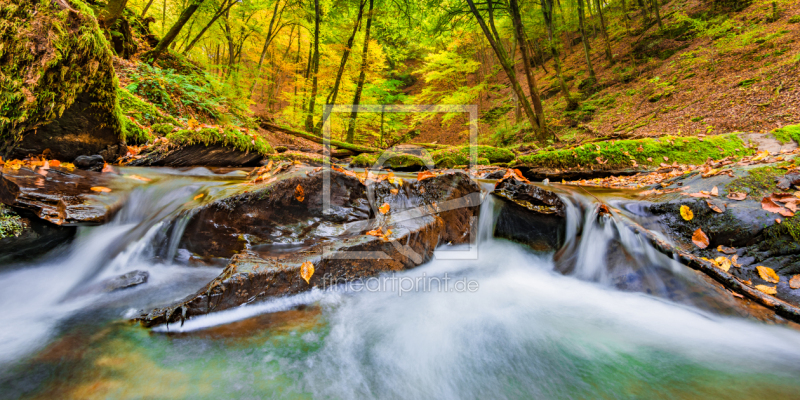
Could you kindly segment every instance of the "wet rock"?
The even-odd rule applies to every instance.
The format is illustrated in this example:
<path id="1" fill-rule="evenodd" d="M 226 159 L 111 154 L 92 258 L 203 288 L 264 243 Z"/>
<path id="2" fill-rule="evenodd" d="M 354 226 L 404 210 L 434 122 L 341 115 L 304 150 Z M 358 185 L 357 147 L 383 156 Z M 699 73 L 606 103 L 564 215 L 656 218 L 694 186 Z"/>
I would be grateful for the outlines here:
<path id="1" fill-rule="evenodd" d="M 521 166 L 516 166 L 523 174 L 526 178 L 532 181 L 542 181 L 546 179 L 556 182 L 560 182 L 563 180 L 575 180 L 586 179 L 605 178 L 611 176 L 628 176 L 635 175 L 639 173 L 646 173 L 651 171 L 644 169 L 616 169 L 602 170 L 584 169 L 562 170 L 547 168 L 541 168 Z"/>
<path id="2" fill-rule="evenodd" d="M 796 186 L 796 185 L 800 184 L 800 173 L 796 172 L 790 172 L 783 176 L 776 178 L 776 185 L 779 189 L 784 190 L 790 190 L 792 186 Z"/>
<path id="3" fill-rule="evenodd" d="M 554 192 L 546 190 L 540 187 L 513 177 L 509 177 L 497 183 L 493 193 L 505 199 L 498 215 L 494 233 L 496 237 L 508 239 L 525 244 L 538 251 L 556 251 L 564 244 L 566 226 L 565 215 L 566 206 Z"/>
<path id="4" fill-rule="evenodd" d="M 19 222 L 22 226 L 19 236 L 11 236 L 0 239 L 0 265 L 32 260 L 41 256 L 60 245 L 67 243 L 74 237 L 76 231 L 75 227 L 62 227 L 40 219 L 31 213 L 24 211 L 18 211 L 19 217 Z"/>
<path id="5" fill-rule="evenodd" d="M 228 146 L 218 145 L 193 144 L 185 146 L 164 146 L 153 149 L 150 153 L 145 154 L 140 158 L 132 161 L 127 165 L 136 166 L 156 166 L 179 167 L 197 166 L 218 167 L 245 167 L 258 166 L 263 156 L 255 152 L 246 152 Z"/>
<path id="6" fill-rule="evenodd" d="M 467 243 L 479 211 L 480 189 L 467 175 L 459 172 L 442 174 L 419 182 L 406 180 L 400 185 L 369 179 L 363 184 L 351 173 L 331 171 L 331 208 L 327 213 L 323 207 L 323 171 L 307 173 L 309 168 L 294 167 L 278 180 L 251 192 L 211 204 L 194 215 L 183 237 L 183 245 L 192 251 L 207 255 L 222 256 L 238 251 L 220 276 L 193 295 L 176 304 L 144 314 L 137 319 L 149 326 L 166 322 L 173 322 L 212 311 L 222 310 L 269 297 L 289 295 L 318 287 L 322 288 L 374 276 L 382 272 L 399 271 L 415 267 L 431 259 L 434 249 L 441 243 Z M 316 270 L 308 283 L 300 276 L 303 262 L 311 262 Z M 296 196 L 298 184 L 306 194 L 302 202 Z"/>
<path id="7" fill-rule="evenodd" d="M 107 280 L 100 283 L 104 291 L 109 292 L 128 288 L 140 285 L 146 283 L 149 277 L 149 273 L 146 271 L 135 270 Z"/>
<path id="8" fill-rule="evenodd" d="M 3 77 L 5 94 L 0 101 L 0 118 L 3 122 L 3 138 L 0 142 L 0 154 L 9 158 L 23 158 L 29 155 L 38 155 L 49 149 L 52 158 L 64 161 L 73 161 L 78 155 L 101 154 L 110 161 L 127 152 L 123 139 L 124 135 L 117 102 L 117 89 L 119 85 L 112 64 L 113 53 L 89 6 L 81 0 L 60 1 L 43 3 L 32 0 L 20 0 L 0 10 L 0 20 L 7 21 L 0 43 L 4 55 L 0 61 L 0 73 Z"/>
<path id="9" fill-rule="evenodd" d="M 0 174 L 0 202 L 16 209 L 28 210 L 40 218 L 57 225 L 68 226 L 101 224 L 109 221 L 120 205 L 121 195 L 115 192 L 99 194 L 90 188 L 99 186 L 108 187 L 114 175 L 80 170 L 69 171 L 60 167 L 52 167 L 46 171 L 39 168 L 35 171 L 25 167 L 17 170 L 4 168 Z"/>
<path id="10" fill-rule="evenodd" d="M 514 177 L 510 177 L 497 183 L 495 187 L 494 194 L 507 199 L 523 207 L 541 214 L 554 214 L 560 217 L 565 217 L 565 205 L 559 197 L 553 192 Z"/>
<path id="11" fill-rule="evenodd" d="M 105 163 L 103 156 L 99 155 L 94 155 L 90 156 L 80 156 L 74 159 L 74 165 L 78 168 L 84 170 L 97 171 L 101 171 Z"/>

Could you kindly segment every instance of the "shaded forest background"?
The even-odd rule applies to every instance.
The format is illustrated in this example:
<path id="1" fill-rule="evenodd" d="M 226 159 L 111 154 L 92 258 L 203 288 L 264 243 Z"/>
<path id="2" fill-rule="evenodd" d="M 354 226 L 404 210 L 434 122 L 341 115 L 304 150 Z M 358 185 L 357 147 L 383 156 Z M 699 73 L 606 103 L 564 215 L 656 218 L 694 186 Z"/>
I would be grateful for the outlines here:
<path id="1" fill-rule="evenodd" d="M 561 146 L 589 140 L 670 135 L 701 135 L 739 131 L 761 132 L 797 122 L 800 4 L 793 1 L 744 1 L 657 0 L 425 1 L 356 0 L 340 1 L 252 0 L 129 0 L 125 12 L 137 17 L 126 19 L 145 26 L 130 31 L 139 46 L 131 55 L 119 48 L 116 68 L 123 88 L 173 113 L 184 107 L 189 117 L 249 118 L 248 112 L 279 125 L 319 134 L 323 104 L 478 104 L 480 112 L 481 143 L 502 146 Z M 332 117 L 334 138 L 381 147 L 405 141 L 455 145 L 468 141 L 465 115 L 409 115 L 376 113 L 353 116 L 338 114 Z M 185 60 L 201 69 L 208 80 L 195 86 L 177 64 L 152 63 L 153 50 L 182 20 L 183 24 L 159 57 Z M 206 94 L 210 84 L 215 95 Z"/>

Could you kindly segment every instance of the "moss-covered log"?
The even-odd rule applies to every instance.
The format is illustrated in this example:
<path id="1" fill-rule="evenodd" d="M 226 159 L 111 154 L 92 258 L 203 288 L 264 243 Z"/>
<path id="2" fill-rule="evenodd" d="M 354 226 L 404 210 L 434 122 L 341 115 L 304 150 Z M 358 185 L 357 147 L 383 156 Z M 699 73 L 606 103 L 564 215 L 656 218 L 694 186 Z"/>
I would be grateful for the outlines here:
<path id="1" fill-rule="evenodd" d="M 15 157 L 38 154 L 49 148 L 52 157 L 68 161 L 85 154 L 101 154 L 108 159 L 114 159 L 126 151 L 116 91 L 118 83 L 112 64 L 112 50 L 99 27 L 92 10 L 80 0 L 41 1 L 35 0 L 21 0 L 13 2 L 0 2 L 0 154 Z"/>
<path id="2" fill-rule="evenodd" d="M 323 138 L 309 133 L 295 130 L 263 122 L 260 124 L 263 129 L 281 132 L 306 139 L 318 143 L 323 143 Z M 330 144 L 339 148 L 349 150 L 358 153 L 378 153 L 382 151 L 380 149 L 343 142 L 331 139 Z"/>

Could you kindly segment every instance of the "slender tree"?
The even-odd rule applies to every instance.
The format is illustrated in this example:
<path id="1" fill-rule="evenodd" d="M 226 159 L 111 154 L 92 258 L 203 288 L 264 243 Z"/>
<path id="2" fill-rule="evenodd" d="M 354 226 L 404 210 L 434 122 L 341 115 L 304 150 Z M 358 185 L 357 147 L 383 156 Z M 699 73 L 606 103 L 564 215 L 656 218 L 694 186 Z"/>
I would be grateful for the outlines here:
<path id="1" fill-rule="evenodd" d="M 494 25 L 494 12 L 492 4 L 492 0 L 487 0 L 489 20 L 491 27 L 488 25 L 477 8 L 473 0 L 467 0 L 470 9 L 477 21 L 490 45 L 494 51 L 502 67 L 509 79 L 513 90 L 520 100 L 523 109 L 532 127 L 538 127 L 537 119 L 532 107 L 527 97 L 525 96 L 521 86 L 518 81 L 514 67 L 508 57 L 505 49 L 500 42 L 499 36 Z"/>
<path id="2" fill-rule="evenodd" d="M 186 47 L 182 52 L 185 56 L 190 51 L 203 36 L 214 24 L 222 15 L 227 13 L 234 5 L 238 3 L 237 1 L 233 0 L 224 0 L 220 6 L 208 23 L 204 27 L 194 38 Z"/>
<path id="3" fill-rule="evenodd" d="M 351 112 L 350 119 L 346 136 L 346 141 L 349 143 L 354 143 L 355 130 L 357 115 L 357 108 L 360 103 L 361 97 L 366 75 L 366 71 L 368 63 L 368 58 L 370 35 L 371 26 L 373 18 L 373 0 L 369 0 L 369 6 L 365 30 L 365 34 L 362 52 L 362 57 L 357 85 L 353 101 L 353 108 Z M 383 135 L 384 107 L 382 107 L 381 120 L 381 142 L 383 142 Z"/>
<path id="4" fill-rule="evenodd" d="M 579 28 L 581 35 L 587 66 L 590 78 L 591 79 L 596 81 L 596 77 L 591 60 L 590 49 L 589 41 L 585 31 L 585 22 L 584 5 L 583 0 L 577 0 L 577 9 L 579 20 Z"/>
<path id="5" fill-rule="evenodd" d="M 603 36 L 605 44 L 605 52 L 608 63 L 613 63 L 613 57 L 610 46 L 610 41 L 605 21 L 604 14 L 602 10 L 601 4 L 601 0 L 595 0 L 595 3 L 600 22 L 601 28 L 601 32 Z"/>
<path id="6" fill-rule="evenodd" d="M 555 42 L 553 23 L 553 0 L 542 0 L 542 10 L 547 32 L 551 52 L 554 62 L 554 67 L 561 90 L 564 97 L 567 102 L 567 109 L 572 110 L 577 108 L 578 103 L 570 94 L 562 74 L 561 64 Z"/>
<path id="7" fill-rule="evenodd" d="M 312 132 L 314 127 L 313 124 L 313 116 L 315 109 L 315 103 L 317 94 L 318 86 L 319 49 L 320 29 L 321 9 L 320 11 L 319 0 L 314 0 L 315 19 L 314 24 L 314 48 L 311 71 L 312 77 L 312 89 L 309 102 L 309 108 L 305 123 L 305 127 L 308 132 Z"/>
<path id="8" fill-rule="evenodd" d="M 326 98 L 325 104 L 335 104 L 343 75 L 350 55 L 354 40 L 360 26 L 363 14 L 363 9 L 365 5 L 365 1 L 360 1 L 357 17 L 352 32 L 347 41 L 340 62 L 337 72 L 333 88 Z M 323 113 L 322 117 L 318 122 L 314 129 L 314 133 L 319 134 L 329 115 L 328 113 Z"/>
<path id="9" fill-rule="evenodd" d="M 523 70 L 526 76 L 532 105 L 535 116 L 535 124 L 532 124 L 533 129 L 537 132 L 540 140 L 545 140 L 545 134 L 544 113 L 538 89 L 536 84 L 535 77 L 532 72 L 531 61 L 525 47 L 524 29 L 518 3 L 517 0 L 510 0 L 509 5 L 509 9 L 512 19 L 515 38 L 520 48 L 521 57 L 523 62 Z"/>
<path id="10" fill-rule="evenodd" d="M 257 80 L 260 76 L 261 71 L 264 60 L 269 46 L 272 41 L 277 35 L 280 29 L 277 29 L 276 21 L 280 21 L 285 5 L 281 7 L 279 13 L 278 7 L 280 3 L 280 0 L 275 0 L 275 3 L 272 16 L 269 25 L 263 48 L 259 60 L 256 70 L 256 73 L 249 91 L 249 97 L 252 97 L 256 84 Z M 293 26 L 292 32 L 293 34 L 294 27 Z"/>
<path id="11" fill-rule="evenodd" d="M 192 0 L 188 7 L 183 10 L 178 19 L 163 38 L 158 43 L 154 49 L 145 57 L 151 63 L 155 62 L 158 59 L 162 52 L 169 48 L 169 47 L 178 35 L 183 27 L 202 4 L 205 0 Z"/>

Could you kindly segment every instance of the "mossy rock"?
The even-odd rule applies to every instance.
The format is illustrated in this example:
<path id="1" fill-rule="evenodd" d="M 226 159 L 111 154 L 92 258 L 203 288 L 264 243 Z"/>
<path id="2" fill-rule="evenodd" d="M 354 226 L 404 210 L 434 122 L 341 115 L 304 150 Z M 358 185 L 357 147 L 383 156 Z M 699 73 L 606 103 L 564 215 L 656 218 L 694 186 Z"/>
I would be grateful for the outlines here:
<path id="1" fill-rule="evenodd" d="M 788 143 L 792 140 L 798 144 L 800 144 L 800 125 L 790 125 L 777 129 L 772 132 L 773 136 L 782 144 Z"/>
<path id="2" fill-rule="evenodd" d="M 459 165 L 468 165 L 470 162 L 470 146 L 459 146 L 432 152 L 431 155 L 438 168 L 450 168 Z M 485 164 L 478 165 L 488 165 L 492 163 L 506 163 L 515 159 L 514 153 L 507 149 L 481 145 L 476 147 L 478 160 L 482 158 L 489 161 Z"/>
<path id="3" fill-rule="evenodd" d="M 49 149 L 52 157 L 68 161 L 85 154 L 100 154 L 110 161 L 125 153 L 124 130 L 116 90 L 119 85 L 112 64 L 112 51 L 90 8 L 82 0 L 49 1 L 19 0 L 0 3 L 0 74 L 3 78 L 0 82 L 0 153 L 8 157 L 22 157 Z"/>
<path id="4" fill-rule="evenodd" d="M 181 130 L 167 134 L 166 137 L 171 144 L 186 146 L 196 144 L 205 144 L 206 146 L 217 145 L 232 148 L 244 152 L 253 152 L 265 156 L 273 153 L 273 150 L 268 142 L 262 137 L 255 135 L 249 135 L 236 129 L 230 128 L 224 129 L 204 128 L 197 130 Z"/>
<path id="5" fill-rule="evenodd" d="M 315 166 L 319 166 L 330 163 L 330 160 L 323 156 L 314 154 L 289 151 L 268 156 L 269 160 L 276 162 L 282 161 L 297 162 Z"/>
<path id="6" fill-rule="evenodd" d="M 633 167 L 635 161 L 638 166 L 657 166 L 662 163 L 703 164 L 708 158 L 719 159 L 731 156 L 738 158 L 755 153 L 754 149 L 746 147 L 740 136 L 733 134 L 708 136 L 703 138 L 666 136 L 659 138 L 650 138 L 631 140 L 621 140 L 589 143 L 578 147 L 539 152 L 535 154 L 519 157 L 513 165 L 535 168 L 571 169 L 576 168 L 608 170 Z"/>
<path id="7" fill-rule="evenodd" d="M 415 156 L 403 153 L 383 153 L 384 161 L 378 166 L 393 169 L 418 168 L 424 168 L 425 164 L 423 160 Z M 367 153 L 361 153 L 352 159 L 351 166 L 355 167 L 368 168 L 375 166 L 378 162 L 379 158 L 382 155 Z"/>

